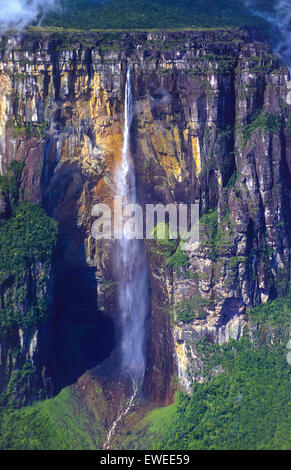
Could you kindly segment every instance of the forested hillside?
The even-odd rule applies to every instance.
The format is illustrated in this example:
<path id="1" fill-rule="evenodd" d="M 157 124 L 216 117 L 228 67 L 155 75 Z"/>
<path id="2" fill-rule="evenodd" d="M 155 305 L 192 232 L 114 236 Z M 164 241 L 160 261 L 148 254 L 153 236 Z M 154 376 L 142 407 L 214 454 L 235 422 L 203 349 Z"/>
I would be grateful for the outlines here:
<path id="1" fill-rule="evenodd" d="M 254 16 L 245 6 L 243 1 L 239 0 L 190 0 L 110 0 L 106 1 L 90 0 L 62 0 L 60 9 L 47 15 L 43 21 L 43 25 L 70 28 L 86 28 L 117 29 L 161 28 L 211 27 L 234 26 L 245 27 L 255 27 L 266 26 L 266 22 Z M 252 5 L 257 7 L 261 10 L 271 10 L 275 0 L 268 0 L 264 2 L 258 0 Z"/>

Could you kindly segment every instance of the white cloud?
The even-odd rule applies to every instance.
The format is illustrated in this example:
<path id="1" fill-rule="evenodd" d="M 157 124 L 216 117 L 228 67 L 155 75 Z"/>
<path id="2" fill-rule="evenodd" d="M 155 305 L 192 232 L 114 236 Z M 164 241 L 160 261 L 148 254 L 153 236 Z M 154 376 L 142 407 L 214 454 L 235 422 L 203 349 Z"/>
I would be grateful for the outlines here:
<path id="1" fill-rule="evenodd" d="M 274 13 L 268 13 L 261 11 L 255 10 L 252 8 L 253 2 L 252 0 L 244 0 L 246 7 L 250 9 L 253 13 L 263 18 L 267 21 L 272 25 L 274 35 L 279 38 L 279 42 L 277 39 L 277 45 L 275 48 L 275 52 L 279 54 L 282 58 L 285 63 L 288 67 L 291 74 L 291 15 L 290 0 L 277 0 L 274 6 Z"/>
<path id="2" fill-rule="evenodd" d="M 23 28 L 29 24 L 33 20 L 41 13 L 44 11 L 47 11 L 55 6 L 57 2 L 56 0 L 1 0 L 0 9 L 0 30 L 6 30 L 10 28 Z"/>

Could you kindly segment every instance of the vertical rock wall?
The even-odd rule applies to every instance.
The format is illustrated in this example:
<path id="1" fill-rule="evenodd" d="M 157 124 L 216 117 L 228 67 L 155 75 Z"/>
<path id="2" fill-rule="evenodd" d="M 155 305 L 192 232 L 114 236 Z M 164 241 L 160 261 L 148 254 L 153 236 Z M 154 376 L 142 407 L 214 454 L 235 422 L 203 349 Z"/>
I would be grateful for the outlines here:
<path id="1" fill-rule="evenodd" d="M 80 269 L 93 269 L 96 280 L 96 311 L 100 318 L 112 318 L 118 336 L 118 322 L 111 262 L 114 242 L 93 240 L 89 231 L 94 220 L 91 215 L 92 205 L 102 202 L 112 205 L 115 190 L 114 171 L 119 161 L 122 144 L 123 112 L 126 63 L 131 62 L 135 108 L 131 142 L 135 163 L 140 203 L 200 203 L 200 245 L 197 251 L 188 254 L 187 265 L 167 267 L 164 257 L 149 246 L 148 259 L 151 276 L 152 309 L 149 325 L 150 333 L 145 391 L 151 399 L 163 403 L 172 399 L 175 370 L 184 389 L 189 390 L 192 379 L 202 380 L 194 342 L 204 337 L 211 341 L 223 342 L 240 337 L 247 321 L 246 308 L 284 294 L 290 279 L 290 257 L 290 107 L 286 104 L 288 72 L 264 44 L 251 43 L 244 31 L 218 31 L 177 33 L 84 34 L 58 38 L 44 32 L 42 36 L 31 33 L 21 38 L 2 38 L 0 69 L 0 143 L 1 172 L 5 173 L 12 158 L 24 160 L 22 179 L 23 198 L 41 203 L 60 224 L 59 252 L 56 269 L 61 280 L 65 273 Z M 188 321 L 182 321 L 187 311 Z"/>

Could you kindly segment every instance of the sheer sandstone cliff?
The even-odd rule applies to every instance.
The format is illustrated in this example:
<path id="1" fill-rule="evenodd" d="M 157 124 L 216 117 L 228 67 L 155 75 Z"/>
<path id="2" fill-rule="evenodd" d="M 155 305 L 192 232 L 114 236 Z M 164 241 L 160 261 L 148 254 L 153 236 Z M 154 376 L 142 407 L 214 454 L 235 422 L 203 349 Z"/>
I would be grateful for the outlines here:
<path id="1" fill-rule="evenodd" d="M 69 382 L 76 378 L 72 369 L 78 360 L 63 353 L 64 335 L 70 340 L 67 326 L 79 322 L 70 302 L 73 290 L 66 286 L 77 277 L 80 294 L 77 304 L 84 295 L 79 283 L 88 285 L 93 298 L 82 321 L 83 327 L 87 320 L 99 349 L 89 366 L 93 367 L 113 354 L 119 331 L 111 258 L 114 254 L 114 242 L 94 240 L 89 232 L 95 219 L 91 215 L 93 204 L 104 202 L 111 206 L 115 192 L 114 171 L 121 156 L 125 81 L 127 62 L 132 67 L 134 114 L 131 142 L 137 180 L 139 201 L 144 205 L 148 203 L 200 203 L 200 249 L 188 254 L 187 262 L 167 264 L 164 257 L 154 244 L 146 243 L 151 281 L 151 313 L 149 321 L 149 344 L 144 392 L 151 400 L 161 403 L 170 402 L 175 388 L 175 373 L 184 390 L 190 391 L 192 379 L 204 381 L 195 341 L 204 337 L 211 342 L 223 342 L 241 337 L 247 322 L 246 309 L 286 293 L 290 274 L 290 197 L 291 141 L 290 108 L 286 103 L 288 71 L 264 44 L 251 42 L 246 33 L 238 30 L 207 31 L 166 33 L 77 33 L 64 36 L 51 33 L 27 33 L 21 37 L 2 37 L 0 68 L 0 169 L 3 175 L 14 158 L 24 161 L 21 184 L 24 199 L 42 204 L 59 223 L 60 231 L 56 263 L 55 303 L 49 359 L 43 356 L 41 360 L 56 383 L 61 383 L 61 376 L 66 369 Z M 89 364 L 81 361 L 76 370 L 81 373 Z M 35 351 L 42 348 L 36 338 Z"/>

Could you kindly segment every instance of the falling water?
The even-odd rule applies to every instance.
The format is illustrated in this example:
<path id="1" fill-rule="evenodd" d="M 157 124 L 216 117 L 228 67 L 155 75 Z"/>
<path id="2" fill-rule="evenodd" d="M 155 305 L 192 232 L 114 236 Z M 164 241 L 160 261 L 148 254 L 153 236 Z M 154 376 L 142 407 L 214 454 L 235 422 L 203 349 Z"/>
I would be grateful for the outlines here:
<path id="1" fill-rule="evenodd" d="M 116 277 L 118 288 L 118 302 L 121 324 L 121 373 L 130 380 L 132 387 L 132 394 L 125 406 L 120 411 L 116 419 L 110 428 L 103 449 L 109 449 L 117 425 L 128 413 L 134 404 L 135 399 L 143 383 L 145 368 L 145 323 L 148 310 L 147 267 L 143 240 L 129 239 L 124 238 L 116 241 L 117 246 L 115 260 Z M 130 150 L 130 132 L 132 121 L 132 95 L 130 66 L 128 66 L 126 77 L 124 123 L 122 157 L 121 162 L 116 173 L 116 179 L 117 195 L 123 197 L 123 204 L 132 204 L 137 202 L 137 197 L 135 175 Z"/>
<path id="2" fill-rule="evenodd" d="M 133 385 L 133 392 L 130 398 L 123 409 L 120 411 L 116 419 L 113 423 L 107 434 L 106 440 L 103 446 L 104 451 L 105 450 L 109 450 L 116 428 L 118 424 L 128 413 L 132 407 L 137 394 L 139 389 L 136 385 Z"/>
<path id="3" fill-rule="evenodd" d="M 117 241 L 116 270 L 118 274 L 118 300 L 121 322 L 121 352 L 122 370 L 136 385 L 141 386 L 143 380 L 145 368 L 145 321 L 148 309 L 147 282 L 147 274 L 145 254 L 143 241 L 135 239 L 130 240 L 124 237 Z M 132 99 L 131 76 L 130 66 L 128 65 L 126 78 L 125 95 L 124 127 L 123 138 L 122 159 L 116 173 L 117 194 L 122 197 L 125 204 L 137 203 L 135 175 L 130 150 L 130 132 L 132 121 Z"/>

